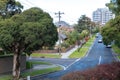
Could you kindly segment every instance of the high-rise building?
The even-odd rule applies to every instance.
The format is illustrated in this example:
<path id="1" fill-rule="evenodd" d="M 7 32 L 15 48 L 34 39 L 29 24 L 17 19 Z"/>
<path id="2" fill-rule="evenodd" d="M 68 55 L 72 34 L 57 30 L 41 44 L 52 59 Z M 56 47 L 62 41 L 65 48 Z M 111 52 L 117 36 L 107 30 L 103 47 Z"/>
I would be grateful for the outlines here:
<path id="1" fill-rule="evenodd" d="M 92 16 L 93 18 L 93 22 L 100 23 L 100 24 L 104 24 L 109 21 L 109 20 L 113 18 L 113 15 L 111 11 L 108 10 L 110 9 L 104 8 L 99 8 L 95 11 L 94 11 Z"/>
<path id="2" fill-rule="evenodd" d="M 116 3 L 116 0 L 111 0 L 112 3 Z"/>

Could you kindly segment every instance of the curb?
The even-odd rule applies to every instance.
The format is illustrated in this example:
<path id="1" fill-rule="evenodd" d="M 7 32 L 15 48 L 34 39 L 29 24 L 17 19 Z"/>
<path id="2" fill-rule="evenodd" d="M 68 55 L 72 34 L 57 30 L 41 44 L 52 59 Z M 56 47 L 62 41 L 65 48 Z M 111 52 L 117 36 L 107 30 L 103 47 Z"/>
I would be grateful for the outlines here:
<path id="1" fill-rule="evenodd" d="M 117 52 L 116 54 L 113 49 L 111 49 L 112 53 L 112 54 L 114 57 L 116 61 L 120 62 L 120 60 L 117 56 Z"/>
<path id="2" fill-rule="evenodd" d="M 32 76 L 28 76 L 26 78 L 23 78 L 19 79 L 21 80 L 30 80 L 35 77 L 40 76 L 46 75 L 51 73 L 58 72 L 58 71 L 52 71 L 54 72 L 43 73 L 45 74 L 40 74 Z M 63 67 L 59 65 L 56 65 L 58 68 L 59 66 L 63 69 L 59 70 L 60 71 L 64 70 L 64 68 Z M 27 78 L 28 77 L 30 78 L 28 79 Z"/>

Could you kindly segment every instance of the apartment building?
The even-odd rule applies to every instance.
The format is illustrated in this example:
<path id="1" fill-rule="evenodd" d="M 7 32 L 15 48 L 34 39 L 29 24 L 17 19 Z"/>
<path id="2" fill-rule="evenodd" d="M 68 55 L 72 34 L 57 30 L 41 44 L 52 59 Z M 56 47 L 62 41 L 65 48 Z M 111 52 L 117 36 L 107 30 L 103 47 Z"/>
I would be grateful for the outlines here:
<path id="1" fill-rule="evenodd" d="M 110 9 L 104 8 L 98 8 L 97 10 L 93 12 L 92 19 L 93 17 L 93 22 L 102 24 L 103 25 L 111 19 L 113 18 L 113 15 L 111 11 L 108 10 Z"/>

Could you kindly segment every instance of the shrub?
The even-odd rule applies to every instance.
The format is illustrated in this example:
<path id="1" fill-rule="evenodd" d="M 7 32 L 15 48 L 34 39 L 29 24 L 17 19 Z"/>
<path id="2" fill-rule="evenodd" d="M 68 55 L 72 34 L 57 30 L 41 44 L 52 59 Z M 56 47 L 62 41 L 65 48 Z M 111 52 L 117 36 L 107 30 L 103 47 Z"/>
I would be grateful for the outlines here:
<path id="1" fill-rule="evenodd" d="M 72 72 L 72 73 L 66 75 L 61 78 L 63 80 L 120 80 L 120 62 L 113 62 L 115 63 L 107 64 L 103 64 L 96 67 L 96 68 L 83 71 Z"/>
<path id="2" fill-rule="evenodd" d="M 26 69 L 31 69 L 33 66 L 32 62 L 27 61 L 26 64 Z"/>

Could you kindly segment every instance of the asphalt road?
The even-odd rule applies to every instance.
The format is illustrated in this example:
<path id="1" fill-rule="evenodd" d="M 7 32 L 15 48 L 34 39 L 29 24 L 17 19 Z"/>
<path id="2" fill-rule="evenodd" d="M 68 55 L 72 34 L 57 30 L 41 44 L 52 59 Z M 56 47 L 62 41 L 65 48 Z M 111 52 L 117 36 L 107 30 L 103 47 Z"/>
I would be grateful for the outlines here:
<path id="1" fill-rule="evenodd" d="M 76 59 L 78 60 L 73 60 L 71 64 L 70 63 L 68 59 L 68 63 L 70 64 L 65 63 L 63 60 L 63 64 L 66 64 L 67 64 L 67 66 L 65 65 L 65 67 L 66 69 L 61 71 L 48 74 L 44 75 L 37 76 L 32 78 L 31 80 L 60 80 L 61 76 L 62 76 L 71 72 L 78 71 L 80 71 L 96 67 L 98 65 L 102 64 L 106 64 L 110 63 L 114 61 L 116 61 L 114 57 L 110 48 L 106 48 L 105 44 L 104 46 L 103 43 L 98 43 L 98 40 L 102 38 L 101 37 L 100 34 L 98 38 L 97 37 L 93 45 L 90 50 L 84 58 Z"/>

